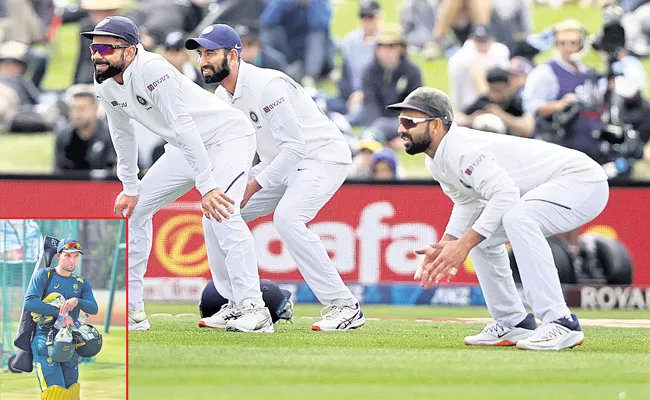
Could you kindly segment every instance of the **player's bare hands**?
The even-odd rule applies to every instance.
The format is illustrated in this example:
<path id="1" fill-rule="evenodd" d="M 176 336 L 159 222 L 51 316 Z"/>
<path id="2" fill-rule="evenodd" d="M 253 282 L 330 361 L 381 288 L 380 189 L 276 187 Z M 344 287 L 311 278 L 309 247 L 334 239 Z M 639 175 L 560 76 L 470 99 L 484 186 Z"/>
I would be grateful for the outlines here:
<path id="1" fill-rule="evenodd" d="M 74 326 L 74 322 L 72 318 L 69 315 L 65 317 L 62 323 L 63 327 L 72 327 Z"/>
<path id="2" fill-rule="evenodd" d="M 63 315 L 73 310 L 78 304 L 78 299 L 76 298 L 72 298 L 67 300 L 66 300 L 60 309 L 60 315 Z"/>
<path id="3" fill-rule="evenodd" d="M 117 197 L 115 201 L 114 210 L 116 216 L 119 217 L 124 216 L 129 219 L 138 201 L 138 196 L 129 196 L 121 192 Z"/>
<path id="4" fill-rule="evenodd" d="M 416 271 L 414 276 L 414 280 L 420 280 L 423 272 L 427 264 L 431 263 L 436 259 L 440 252 L 440 250 L 433 247 L 436 243 L 431 243 L 424 248 L 416 250 L 415 253 L 419 255 L 425 255 L 423 262 L 421 264 Z"/>
<path id="5" fill-rule="evenodd" d="M 215 188 L 204 195 L 202 199 L 201 208 L 205 217 L 209 219 L 214 218 L 217 222 L 221 222 L 224 219 L 228 219 L 234 210 L 234 201 L 229 197 L 219 188 Z"/>
<path id="6" fill-rule="evenodd" d="M 263 188 L 259 185 L 259 183 L 254 179 L 253 179 L 248 182 L 244 194 L 243 199 L 240 206 L 243 208 L 248 202 L 253 195 L 257 192 Z"/>
<path id="7" fill-rule="evenodd" d="M 459 268 L 468 256 L 469 250 L 459 241 L 442 241 L 431 246 L 435 250 L 439 251 L 434 261 L 427 264 L 423 267 L 420 284 L 426 289 L 429 289 L 434 282 L 437 286 L 447 275 L 447 282 L 451 281 L 456 274 Z M 432 256 L 436 253 L 431 252 Z"/>

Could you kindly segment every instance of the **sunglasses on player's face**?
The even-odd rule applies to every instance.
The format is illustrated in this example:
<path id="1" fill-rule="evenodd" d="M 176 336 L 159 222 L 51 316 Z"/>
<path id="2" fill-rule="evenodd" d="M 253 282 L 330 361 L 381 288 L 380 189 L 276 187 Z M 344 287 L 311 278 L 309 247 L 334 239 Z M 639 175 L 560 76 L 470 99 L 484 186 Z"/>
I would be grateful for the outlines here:
<path id="1" fill-rule="evenodd" d="M 415 127 L 420 123 L 434 120 L 439 118 L 419 118 L 404 116 L 400 116 L 399 119 L 400 124 L 406 129 L 409 130 Z"/>
<path id="2" fill-rule="evenodd" d="M 94 55 L 97 51 L 102 57 L 114 54 L 116 49 L 127 48 L 131 46 L 127 45 L 121 45 L 101 44 L 91 44 L 90 49 L 91 55 Z"/>
<path id="3" fill-rule="evenodd" d="M 72 249 L 81 250 L 82 248 L 82 246 L 77 242 L 72 241 L 72 242 L 67 243 L 63 246 L 62 250 L 68 250 Z"/>

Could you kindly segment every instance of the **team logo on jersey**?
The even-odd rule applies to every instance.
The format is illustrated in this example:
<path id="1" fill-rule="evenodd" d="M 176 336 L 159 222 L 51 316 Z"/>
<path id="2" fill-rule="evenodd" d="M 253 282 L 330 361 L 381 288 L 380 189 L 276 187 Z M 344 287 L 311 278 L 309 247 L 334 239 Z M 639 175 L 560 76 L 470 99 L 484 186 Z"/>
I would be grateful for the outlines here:
<path id="1" fill-rule="evenodd" d="M 73 291 L 76 291 L 74 292 L 78 291 L 78 284 L 74 283 L 76 284 L 73 284 Z"/>
<path id="2" fill-rule="evenodd" d="M 249 115 L 251 120 L 255 123 L 256 123 L 260 120 L 259 119 L 257 115 L 254 111 L 250 110 Z"/>
<path id="3" fill-rule="evenodd" d="M 140 95 L 136 95 L 136 98 L 140 104 L 144 106 L 147 105 L 147 101 L 142 97 Z"/>

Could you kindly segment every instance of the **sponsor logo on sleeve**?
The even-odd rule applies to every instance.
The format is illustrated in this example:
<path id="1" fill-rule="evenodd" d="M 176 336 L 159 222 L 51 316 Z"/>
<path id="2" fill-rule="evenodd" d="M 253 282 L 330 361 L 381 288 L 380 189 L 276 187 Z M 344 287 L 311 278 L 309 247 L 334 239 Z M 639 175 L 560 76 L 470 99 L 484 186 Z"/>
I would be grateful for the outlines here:
<path id="1" fill-rule="evenodd" d="M 281 97 L 281 98 L 266 106 L 263 109 L 265 113 L 268 113 L 275 108 L 281 104 L 285 101 L 284 97 Z"/>
<path id="2" fill-rule="evenodd" d="M 158 85 L 167 80 L 170 79 L 169 74 L 165 74 L 154 81 L 148 85 L 147 86 L 147 87 L 149 91 L 153 91 Z"/>
<path id="3" fill-rule="evenodd" d="M 470 164 L 468 168 L 465 169 L 464 173 L 469 176 L 473 173 L 473 172 L 486 157 L 486 155 L 482 154 L 474 161 Z"/>

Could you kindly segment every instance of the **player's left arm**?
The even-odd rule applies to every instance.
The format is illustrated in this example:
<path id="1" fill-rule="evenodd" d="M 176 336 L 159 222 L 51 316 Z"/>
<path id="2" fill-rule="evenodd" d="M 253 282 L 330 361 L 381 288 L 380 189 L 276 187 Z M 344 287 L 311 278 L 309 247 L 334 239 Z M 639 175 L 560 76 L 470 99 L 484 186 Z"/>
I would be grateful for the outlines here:
<path id="1" fill-rule="evenodd" d="M 432 245 L 431 254 L 435 250 L 439 251 L 434 261 L 424 265 L 419 271 L 421 284 L 426 290 L 433 284 L 439 284 L 447 275 L 447 281 L 451 280 L 467 257 L 470 251 L 485 239 L 494 234 L 501 225 L 503 216 L 507 210 L 513 207 L 520 197 L 519 189 L 503 168 L 498 165 L 492 154 L 469 152 L 470 153 L 461 155 L 459 163 L 452 161 L 451 165 L 457 172 L 459 178 L 483 197 L 488 202 L 476 221 L 458 240 L 446 241 Z"/>
<path id="2" fill-rule="evenodd" d="M 501 226 L 503 216 L 507 210 L 511 209 L 520 198 L 520 191 L 515 182 L 497 162 L 492 154 L 479 152 L 471 152 L 461 156 L 458 172 L 461 178 L 488 202 L 481 214 L 469 230 L 458 241 L 468 249 L 473 248 L 483 240 L 493 235 Z"/>
<path id="3" fill-rule="evenodd" d="M 268 83 L 264 89 L 261 98 L 264 117 L 268 123 L 272 136 L 280 148 L 279 154 L 254 178 L 262 188 L 275 187 L 283 184 L 288 176 L 300 161 L 306 156 L 307 152 L 304 136 L 291 103 L 290 90 L 296 90 L 292 85 L 283 79 L 277 78 Z M 267 106 L 273 103 L 273 109 Z"/>
<path id="4" fill-rule="evenodd" d="M 183 98 L 182 90 L 173 66 L 164 60 L 160 59 L 155 59 L 147 62 L 142 68 L 142 78 L 145 86 L 148 82 L 161 81 L 158 85 L 150 89 L 144 88 L 149 94 L 153 103 L 163 116 L 166 122 L 174 132 L 178 147 L 188 162 L 193 172 L 196 187 L 203 196 L 218 186 L 211 172 L 212 166 L 206 149 L 197 127 Z"/>
<path id="5" fill-rule="evenodd" d="M 78 306 L 80 310 L 92 315 L 97 314 L 98 312 L 98 306 L 94 296 L 92 288 L 88 280 L 84 278 L 84 282 L 82 286 L 81 297 L 77 300 L 79 301 Z"/>

